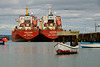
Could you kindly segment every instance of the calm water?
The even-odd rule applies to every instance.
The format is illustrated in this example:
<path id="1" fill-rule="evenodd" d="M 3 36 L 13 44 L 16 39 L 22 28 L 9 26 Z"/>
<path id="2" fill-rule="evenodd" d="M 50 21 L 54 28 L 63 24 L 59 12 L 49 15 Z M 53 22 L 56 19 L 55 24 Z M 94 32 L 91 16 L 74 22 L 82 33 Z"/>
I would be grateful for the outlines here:
<path id="1" fill-rule="evenodd" d="M 70 55 L 56 55 L 55 49 L 54 48 L 54 44 L 55 46 L 56 42 L 15 42 L 9 41 L 5 44 L 7 45 L 0 45 L 0 67 L 100 67 L 100 48 L 88 48 L 90 49 L 86 48 L 84 49 L 80 47 L 79 49 L 79 53 L 78 54 Z"/>

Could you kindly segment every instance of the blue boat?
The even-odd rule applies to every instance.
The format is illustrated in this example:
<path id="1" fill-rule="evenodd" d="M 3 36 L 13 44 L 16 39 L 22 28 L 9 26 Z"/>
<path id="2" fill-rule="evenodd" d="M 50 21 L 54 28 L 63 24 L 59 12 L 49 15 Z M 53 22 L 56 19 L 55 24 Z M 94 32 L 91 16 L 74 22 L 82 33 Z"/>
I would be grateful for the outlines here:
<path id="1" fill-rule="evenodd" d="M 4 45 L 6 43 L 4 41 L 0 40 L 0 44 Z"/>
<path id="2" fill-rule="evenodd" d="M 80 42 L 81 47 L 84 48 L 100 48 L 100 43 L 96 42 Z"/>

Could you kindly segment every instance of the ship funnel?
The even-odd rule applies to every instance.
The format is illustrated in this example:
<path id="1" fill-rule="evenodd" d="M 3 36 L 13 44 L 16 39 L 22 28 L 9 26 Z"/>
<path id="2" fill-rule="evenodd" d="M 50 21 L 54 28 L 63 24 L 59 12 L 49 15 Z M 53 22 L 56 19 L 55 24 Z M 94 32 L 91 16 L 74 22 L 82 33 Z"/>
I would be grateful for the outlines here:
<path id="1" fill-rule="evenodd" d="M 26 6 L 26 15 L 28 15 L 28 6 Z"/>

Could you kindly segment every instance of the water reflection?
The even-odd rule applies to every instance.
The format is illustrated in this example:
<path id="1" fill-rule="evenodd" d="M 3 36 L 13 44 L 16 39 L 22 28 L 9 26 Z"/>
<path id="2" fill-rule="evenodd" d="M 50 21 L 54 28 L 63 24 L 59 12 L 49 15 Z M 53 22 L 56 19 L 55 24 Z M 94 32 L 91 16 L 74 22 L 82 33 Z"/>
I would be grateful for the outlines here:
<path id="1" fill-rule="evenodd" d="M 74 54 L 55 54 L 58 56 L 74 56 L 78 54 L 78 53 Z"/>
<path id="2" fill-rule="evenodd" d="M 100 58 L 100 50 L 98 49 L 84 49 L 80 48 L 79 51 L 79 53 L 77 54 L 60 55 L 56 55 L 56 50 L 55 52 L 54 45 L 57 43 L 53 42 L 10 42 L 12 41 L 9 42 L 5 45 L 0 45 L 0 67 L 65 67 L 63 66 L 68 67 L 94 67 L 92 66 L 98 67 L 100 66 L 99 61 L 100 61 L 99 56 Z"/>
<path id="3" fill-rule="evenodd" d="M 14 53 L 19 54 L 36 54 L 37 52 L 37 48 L 38 47 L 34 46 L 29 47 L 31 46 L 18 46 L 20 47 L 15 47 L 14 49 Z"/>

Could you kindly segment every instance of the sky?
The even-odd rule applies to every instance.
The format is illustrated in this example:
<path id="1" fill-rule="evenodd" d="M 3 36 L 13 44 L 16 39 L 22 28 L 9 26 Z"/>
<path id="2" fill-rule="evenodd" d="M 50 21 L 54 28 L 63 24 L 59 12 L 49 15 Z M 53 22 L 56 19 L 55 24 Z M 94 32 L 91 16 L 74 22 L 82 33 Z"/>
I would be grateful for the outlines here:
<path id="1" fill-rule="evenodd" d="M 55 11 L 57 16 L 58 15 L 61 16 L 62 20 L 62 26 L 64 30 L 70 30 L 68 29 L 75 30 L 79 30 L 81 34 L 82 33 L 86 33 L 95 32 L 95 23 L 98 23 L 99 25 L 100 19 L 100 0 L 1 0 L 0 3 L 0 34 L 4 34 L 11 35 L 11 32 L 15 25 L 16 27 L 17 23 L 16 21 L 15 23 L 15 19 L 20 17 L 18 16 L 20 15 L 24 15 L 25 13 L 25 9 L 27 4 L 28 5 L 29 11 L 29 13 L 33 12 L 35 16 L 37 16 L 38 19 L 42 17 L 44 15 L 48 15 L 48 7 L 51 6 L 53 14 Z M 99 27 L 98 30 L 99 32 Z"/>

